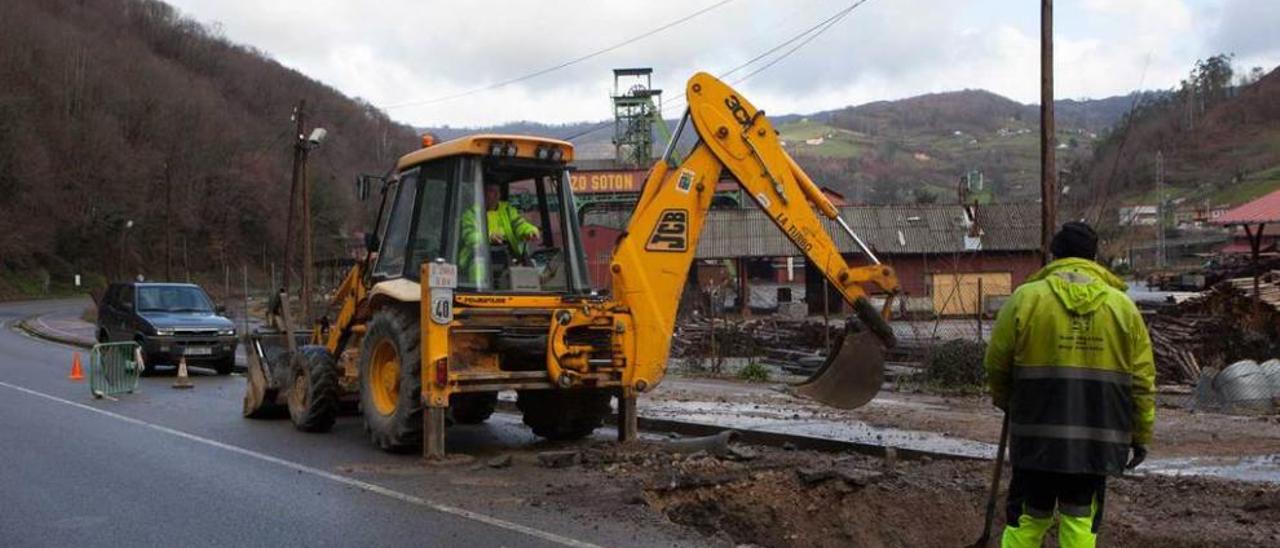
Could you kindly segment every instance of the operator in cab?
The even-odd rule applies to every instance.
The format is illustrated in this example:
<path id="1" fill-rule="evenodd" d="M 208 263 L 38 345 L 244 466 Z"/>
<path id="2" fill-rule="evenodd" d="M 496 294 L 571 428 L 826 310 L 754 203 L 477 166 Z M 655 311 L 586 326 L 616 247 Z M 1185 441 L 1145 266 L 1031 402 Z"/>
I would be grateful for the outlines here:
<path id="1" fill-rule="evenodd" d="M 488 182 L 484 186 L 484 197 L 487 214 L 487 227 L 490 244 L 506 244 L 512 256 L 522 258 L 527 256 L 526 242 L 537 240 L 541 235 L 537 227 L 523 217 L 517 209 L 508 202 L 501 199 L 500 185 Z M 469 233 L 464 217 L 463 235 Z"/>
<path id="2" fill-rule="evenodd" d="M 484 187 L 484 201 L 489 242 L 492 245 L 504 245 L 506 254 L 520 263 L 528 258 L 527 243 L 541 238 L 541 232 L 535 225 L 523 217 L 515 207 L 501 198 L 501 184 L 485 182 Z M 480 268 L 476 261 L 471 258 L 480 237 L 477 228 L 475 210 L 469 209 L 461 215 L 460 228 L 461 240 L 466 243 L 459 252 L 459 268 L 464 278 L 473 279 L 478 275 Z"/>

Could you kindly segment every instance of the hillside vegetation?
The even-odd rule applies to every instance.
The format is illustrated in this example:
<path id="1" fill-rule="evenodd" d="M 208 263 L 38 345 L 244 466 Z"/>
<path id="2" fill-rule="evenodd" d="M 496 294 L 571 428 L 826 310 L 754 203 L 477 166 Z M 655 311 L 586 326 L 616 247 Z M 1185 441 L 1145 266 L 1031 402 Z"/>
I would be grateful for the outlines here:
<path id="1" fill-rule="evenodd" d="M 851 201 L 876 204 L 910 201 L 953 200 L 957 195 L 959 178 L 970 172 L 982 173 L 984 195 L 1003 202 L 1038 198 L 1039 162 L 1039 107 L 1022 104 L 983 90 L 967 90 L 878 102 L 816 114 L 779 126 L 788 148 L 821 183 L 841 191 Z M 1118 116 L 1116 106 L 1127 99 L 1115 98 L 1099 101 L 1061 101 L 1065 114 L 1058 116 L 1059 159 L 1079 161 L 1088 156 L 1098 133 Z"/>
<path id="2" fill-rule="evenodd" d="M 326 127 L 330 138 L 311 158 L 318 259 L 340 251 L 339 239 L 355 217 L 350 183 L 356 173 L 384 170 L 393 156 L 415 145 L 411 128 L 393 123 L 381 112 L 283 66 L 251 48 L 234 44 L 154 0 L 5 0 L 0 7 L 0 135 L 0 271 L 36 272 L 55 286 L 69 283 L 73 273 L 164 278 L 166 233 L 170 234 L 173 276 L 278 257 L 284 235 L 292 149 L 292 108 L 300 98 L 308 101 L 308 126 Z"/>
<path id="3" fill-rule="evenodd" d="M 1093 161 L 1084 172 L 1088 191 L 1080 208 L 1097 211 L 1128 203 L 1155 204 L 1156 153 L 1163 154 L 1167 199 L 1178 201 L 1208 201 L 1215 205 L 1236 205 L 1280 188 L 1280 69 L 1266 74 L 1259 68 L 1241 77 L 1232 70 L 1229 56 L 1221 55 L 1200 62 L 1177 90 L 1145 102 L 1129 116 L 1099 145 Z"/>
<path id="4" fill-rule="evenodd" d="M 787 148 L 819 183 L 837 190 L 853 201 L 867 203 L 890 203 L 956 196 L 958 178 L 971 171 L 981 171 L 988 186 L 984 192 L 1004 201 L 1037 198 L 1039 173 L 1038 106 L 1022 104 L 986 91 L 968 90 L 885 101 L 804 115 L 771 115 Z M 1089 155 L 1097 135 L 1115 123 L 1134 103 L 1133 95 L 1096 100 L 1064 100 L 1056 102 L 1060 142 L 1067 146 L 1058 152 L 1063 159 L 1080 160 Z M 612 124 L 600 122 L 551 125 L 525 121 L 480 128 L 423 128 L 447 139 L 475 132 L 528 133 L 570 139 L 586 156 L 611 154 Z M 672 128 L 678 120 L 667 121 Z"/>

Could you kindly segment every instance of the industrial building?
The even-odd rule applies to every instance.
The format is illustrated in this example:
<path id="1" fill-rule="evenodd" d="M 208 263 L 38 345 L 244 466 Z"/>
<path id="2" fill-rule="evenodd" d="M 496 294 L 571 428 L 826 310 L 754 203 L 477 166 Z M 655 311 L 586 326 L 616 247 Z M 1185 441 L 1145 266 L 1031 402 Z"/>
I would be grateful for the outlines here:
<path id="1" fill-rule="evenodd" d="M 896 269 L 908 302 L 914 312 L 944 315 L 968 315 L 991 307 L 1039 268 L 1039 205 L 1032 202 L 970 206 L 955 204 L 907 204 L 876 206 L 840 206 L 841 215 L 881 258 Z M 719 286 L 740 313 L 775 309 L 780 295 L 808 303 L 809 313 L 821 313 L 823 280 L 807 267 L 800 252 L 759 209 L 713 209 L 700 237 L 693 276 L 704 290 Z M 609 262 L 613 247 L 625 224 L 630 211 L 617 209 L 585 209 L 582 216 L 584 244 L 595 283 L 607 287 Z M 843 254 L 856 261 L 857 246 L 832 223 L 827 227 Z M 839 297 L 831 292 L 826 300 L 832 311 L 842 307 Z"/>

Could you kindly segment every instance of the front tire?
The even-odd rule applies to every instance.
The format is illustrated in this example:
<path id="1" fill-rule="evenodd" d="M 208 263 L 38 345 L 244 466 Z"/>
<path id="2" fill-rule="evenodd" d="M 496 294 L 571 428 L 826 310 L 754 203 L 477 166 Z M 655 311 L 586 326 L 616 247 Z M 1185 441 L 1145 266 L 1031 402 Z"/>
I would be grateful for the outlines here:
<path id="1" fill-rule="evenodd" d="M 586 437 L 603 424 L 603 418 L 612 412 L 610 401 L 611 396 L 609 392 L 598 390 L 553 390 L 526 390 L 518 392 L 517 406 L 523 415 L 523 422 L 531 428 L 535 435 L 552 440 L 574 440 Z"/>
<path id="2" fill-rule="evenodd" d="M 362 342 L 360 358 L 360 403 L 367 430 L 373 443 L 386 451 L 403 452 L 420 447 L 423 440 L 423 414 L 420 343 L 421 335 L 416 310 L 408 306 L 391 306 L 375 312 L 367 325 L 367 330 Z"/>
<path id="3" fill-rule="evenodd" d="M 484 422 L 495 412 L 498 396 L 498 392 L 479 392 L 455 394 L 450 397 L 449 416 L 453 423 L 460 424 L 479 424 Z"/>
<path id="4" fill-rule="evenodd" d="M 333 358 L 325 347 L 316 345 L 308 345 L 300 348 L 291 360 L 291 381 L 288 397 L 288 407 L 291 420 L 297 429 L 306 432 L 328 432 L 332 427 L 337 416 L 339 388 L 337 372 Z"/>

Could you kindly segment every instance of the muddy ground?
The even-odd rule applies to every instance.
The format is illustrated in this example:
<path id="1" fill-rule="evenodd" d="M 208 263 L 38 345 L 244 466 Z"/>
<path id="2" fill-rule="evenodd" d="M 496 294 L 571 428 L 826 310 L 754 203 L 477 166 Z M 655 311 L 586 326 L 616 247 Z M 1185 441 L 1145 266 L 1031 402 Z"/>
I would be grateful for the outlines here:
<path id="1" fill-rule="evenodd" d="M 730 455 L 670 454 L 667 441 L 645 441 L 625 446 L 599 441 L 564 445 L 543 445 L 478 455 L 445 465 L 408 465 L 401 471 L 349 467 L 340 471 L 357 475 L 402 474 L 421 475 L 424 487 L 441 482 L 469 486 L 468 501 L 486 500 L 490 506 L 532 505 L 584 522 L 624 520 L 639 530 L 637 542 L 644 545 L 644 531 L 658 529 L 694 544 L 779 546 L 954 547 L 969 545 L 980 534 L 991 470 L 988 462 L 921 459 L 914 461 L 735 444 Z M 1211 479 L 1146 476 L 1117 478 L 1111 482 L 1101 539 L 1104 546 L 1280 546 L 1280 486 Z M 568 451 L 569 457 L 552 469 L 539 454 L 549 450 Z M 1002 509 L 997 511 L 997 528 L 1003 523 Z"/>
<path id="2" fill-rule="evenodd" d="M 994 444 L 998 442 L 1000 415 L 985 396 L 941 396 L 901 391 L 885 390 L 869 404 L 856 410 L 837 410 L 791 395 L 778 383 L 749 384 L 735 381 L 708 379 L 673 379 L 646 397 L 655 402 L 706 402 L 705 414 L 752 412 L 751 406 L 761 406 L 760 412 L 776 413 L 779 407 L 790 408 L 788 415 L 798 421 L 820 419 L 861 421 L 873 426 L 933 432 L 950 437 L 970 439 Z M 1263 455 L 1280 452 L 1280 416 L 1247 417 L 1195 412 L 1188 409 L 1189 395 L 1167 394 L 1159 398 L 1155 439 L 1151 448 L 1151 458 Z M 741 404 L 727 408 L 717 404 Z"/>

